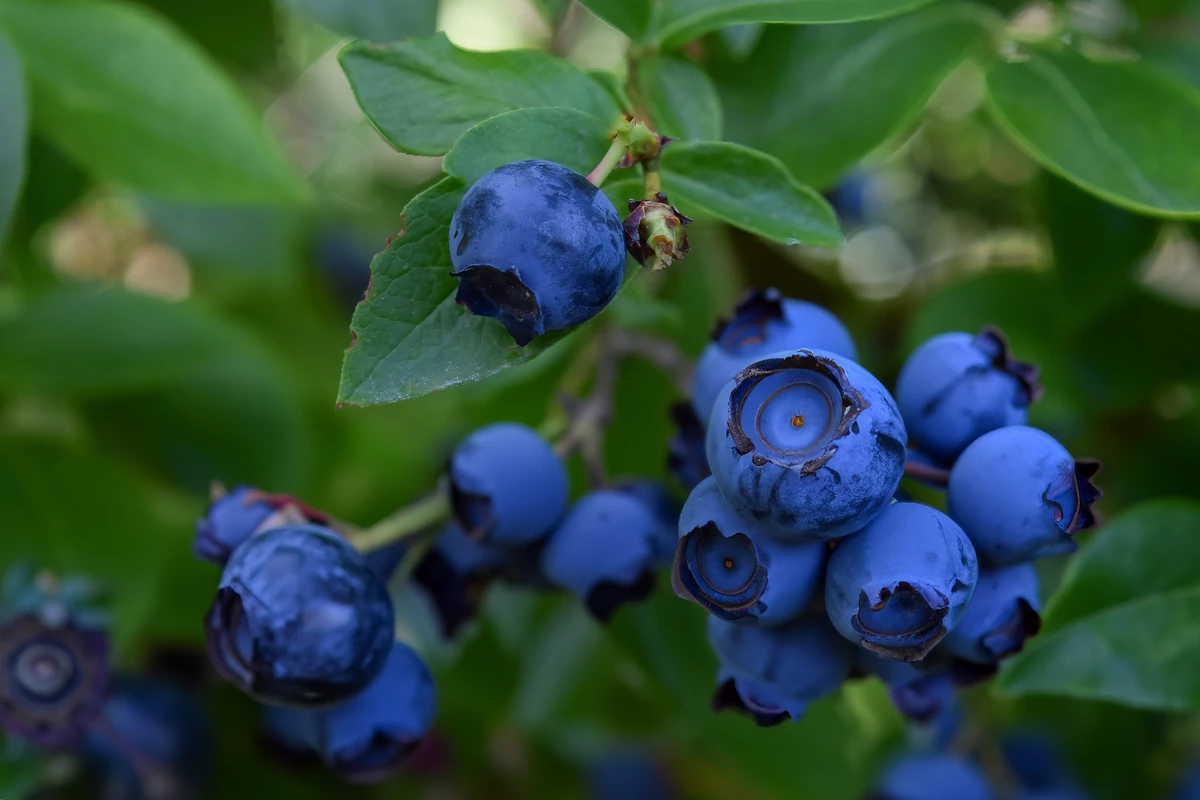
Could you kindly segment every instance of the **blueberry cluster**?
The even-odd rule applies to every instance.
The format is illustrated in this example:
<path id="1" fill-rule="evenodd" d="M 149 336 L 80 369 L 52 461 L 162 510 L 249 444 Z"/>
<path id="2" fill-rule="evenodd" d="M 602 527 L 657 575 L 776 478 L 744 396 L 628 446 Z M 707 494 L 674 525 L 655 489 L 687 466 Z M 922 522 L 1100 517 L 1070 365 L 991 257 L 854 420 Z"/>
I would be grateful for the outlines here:
<path id="1" fill-rule="evenodd" d="M 68 757 L 78 765 L 94 796 L 121 798 L 198 797 L 209 779 L 212 761 L 212 735 L 205 711 L 191 692 L 174 681 L 154 675 L 114 672 L 110 663 L 109 624 L 98 586 L 80 577 L 61 578 L 22 562 L 9 569 L 0 583 L 0 729 L 7 738 L 9 756 L 28 746 L 36 752 Z"/>
<path id="2" fill-rule="evenodd" d="M 698 362 L 690 417 L 671 446 L 676 473 L 693 487 L 680 515 L 673 573 L 675 592 L 709 611 L 709 640 L 721 663 L 714 705 L 741 709 L 763 725 L 801 718 L 806 706 L 857 673 L 876 674 L 888 684 L 897 707 L 913 718 L 930 718 L 955 687 L 988 675 L 1040 627 L 1038 579 L 1032 560 L 1074 550 L 1073 533 L 1094 526 L 1095 462 L 1076 461 L 1052 436 L 1026 425 L 1028 408 L 1039 396 L 1035 369 L 1013 360 L 999 331 L 943 334 L 914 351 L 899 375 L 894 396 L 855 360 L 856 349 L 846 329 L 828 310 L 769 291 L 751 293 L 714 335 Z M 946 511 L 908 500 L 899 485 L 905 474 L 946 490 Z"/>

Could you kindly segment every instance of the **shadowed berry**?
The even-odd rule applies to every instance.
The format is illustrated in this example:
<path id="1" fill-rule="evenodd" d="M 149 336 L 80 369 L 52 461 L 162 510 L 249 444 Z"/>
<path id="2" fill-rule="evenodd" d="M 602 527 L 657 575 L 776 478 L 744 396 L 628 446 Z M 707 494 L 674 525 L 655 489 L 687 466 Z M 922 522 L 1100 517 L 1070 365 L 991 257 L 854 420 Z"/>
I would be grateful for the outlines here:
<path id="1" fill-rule="evenodd" d="M 705 426 L 708 422 L 707 418 L 702 422 L 697 418 L 695 410 L 690 403 L 677 403 L 671 407 L 671 415 L 677 429 L 668 441 L 668 468 L 685 490 L 689 491 L 711 474 L 705 450 Z"/>
<path id="2" fill-rule="evenodd" d="M 104 724 L 92 728 L 87 736 L 86 759 L 99 784 L 95 796 L 119 800 L 155 800 L 159 798 L 199 799 L 207 796 L 206 789 L 213 768 L 214 752 L 211 725 L 204 708 L 196 696 L 170 682 L 141 676 L 120 676 L 114 681 L 112 691 L 103 708 Z"/>
<path id="3" fill-rule="evenodd" d="M 304 767 L 320 761 L 320 757 L 313 751 L 308 738 L 309 717 L 316 712 L 304 709 L 276 706 L 261 706 L 259 710 L 260 726 L 260 742 L 267 756 L 285 766 L 296 768 Z"/>
<path id="4" fill-rule="evenodd" d="M 53 749 L 73 745 L 97 718 L 109 686 L 108 637 L 103 631 L 77 626 L 71 618 L 51 619 L 30 612 L 0 622 L 0 727 L 6 734 L 27 740 L 41 747 Z"/>
<path id="5" fill-rule="evenodd" d="M 679 536 L 673 571 L 673 583 L 677 593 L 685 599 L 693 600 L 722 620 L 771 625 L 786 622 L 798 615 L 813 596 L 823 577 L 827 545 L 818 541 L 790 541 L 769 537 L 759 522 L 736 513 L 721 494 L 714 479 L 709 477 L 692 491 L 679 517 Z"/>
<path id="6" fill-rule="evenodd" d="M 455 211 L 450 226 L 450 254 L 459 285 L 455 300 L 474 314 L 498 319 L 520 347 L 547 331 L 569 329 L 593 318 L 613 300 L 622 282 L 625 260 L 625 240 L 621 219 L 607 196 L 580 174 L 553 162 L 530 160 L 506 164 L 484 175 L 469 189 Z"/>
<path id="7" fill-rule="evenodd" d="M 851 673 L 854 660 L 854 649 L 832 629 L 823 614 L 811 613 L 779 626 L 747 626 L 723 621 L 712 615 L 708 621 L 708 639 L 719 660 L 718 687 L 713 699 L 714 709 L 733 708 L 749 715 L 761 726 L 770 726 L 786 720 L 798 721 L 811 703 L 835 691 Z"/>
<path id="8" fill-rule="evenodd" d="M 854 362 L 821 351 L 801 350 L 791 353 L 778 353 L 748 365 L 724 389 L 716 402 L 707 435 L 708 460 L 721 491 L 742 512 L 770 525 L 779 536 L 831 539 L 857 531 L 891 502 L 903 473 L 906 451 L 904 425 L 888 392 L 872 375 Z"/>
<path id="9" fill-rule="evenodd" d="M 1200 800 L 1200 767 L 1193 766 L 1183 773 L 1178 780 L 1170 796 L 1171 800 Z"/>
<path id="10" fill-rule="evenodd" d="M 948 333 L 933 337 L 924 343 L 908 358 L 897 379 L 895 396 L 910 437 L 923 451 L 942 464 L 951 464 L 967 446 L 981 435 L 1005 426 L 1026 424 L 1028 406 L 1041 395 L 1036 368 L 1016 361 L 1010 356 L 1006 341 L 997 329 L 987 328 L 979 335 Z"/>
<path id="11" fill-rule="evenodd" d="M 623 749 L 606 754 L 591 764 L 589 771 L 589 800 L 671 800 L 677 796 L 670 775 L 663 765 L 647 753 L 632 749 Z"/>
<path id="12" fill-rule="evenodd" d="M 551 446 L 529 427 L 514 423 L 498 423 L 478 429 L 459 444 L 451 459 L 449 470 L 454 515 L 465 532 L 480 541 L 497 546 L 517 546 L 529 543 L 547 534 L 562 517 L 568 502 L 568 483 L 565 469 Z"/>
<path id="13" fill-rule="evenodd" d="M 784 297 L 774 288 L 763 291 L 751 291 L 735 308 L 731 318 L 722 322 L 716 329 L 696 365 L 693 403 L 697 416 L 706 425 L 712 414 L 712 409 L 723 387 L 743 368 L 756 359 L 781 351 L 805 348 L 823 350 L 852 360 L 856 358 L 856 349 L 848 331 L 831 312 L 813 303 Z"/>
<path id="14" fill-rule="evenodd" d="M 1036 634 L 1041 627 L 1037 569 L 1029 562 L 1004 567 L 980 568 L 976 590 L 971 601 L 955 628 L 944 640 L 943 647 L 949 653 L 971 661 L 986 663 L 995 663 L 1021 650 L 1027 638 Z"/>
<path id="15" fill-rule="evenodd" d="M 545 544 L 541 561 L 542 571 L 552 583 L 577 595 L 596 619 L 606 622 L 620 605 L 645 598 L 654 587 L 656 544 L 661 525 L 654 512 L 638 499 L 619 490 L 599 490 L 587 494 L 575 504 Z"/>
<path id="16" fill-rule="evenodd" d="M 217 594 L 206 619 L 206 636 L 210 656 L 219 674 L 261 702 L 302 707 L 318 707 L 340 702 L 364 688 L 383 667 L 393 639 L 394 613 L 387 589 L 351 546 L 332 532 L 315 526 L 290 526 L 267 531 L 248 540 L 233 553 L 222 575 Z"/>
<path id="17" fill-rule="evenodd" d="M 1080 787 L 1061 755 L 1050 741 L 1036 734 L 1024 733 L 1007 737 L 1000 743 L 1006 765 L 1022 791 L 1015 796 L 1021 800 L 1087 800 L 1091 796 Z"/>
<path id="18" fill-rule="evenodd" d="M 971 598 L 979 575 L 975 553 L 963 531 L 948 517 L 935 509 L 915 503 L 895 503 L 883 511 L 863 530 L 842 540 L 831 554 L 826 572 L 826 609 L 836 628 L 847 638 L 880 655 L 904 661 L 920 661 L 955 626 Z"/>
<path id="19" fill-rule="evenodd" d="M 948 511 L 970 537 L 981 559 L 994 564 L 1010 564 L 1075 551 L 1073 534 L 1097 524 L 1091 505 L 1102 495 L 1091 480 L 1099 469 L 1097 462 L 1075 460 L 1053 437 L 1033 427 L 1013 426 L 996 430 L 979 438 L 964 451 L 951 471 L 947 500 Z"/>
<path id="20" fill-rule="evenodd" d="M 678 538 L 677 530 L 680 512 L 680 505 L 673 494 L 660 482 L 647 479 L 628 479 L 617 481 L 612 488 L 634 497 L 653 513 L 659 525 L 654 544 L 656 562 L 662 564 L 670 563 L 674 557 Z"/>
<path id="21" fill-rule="evenodd" d="M 976 766 L 953 756 L 936 754 L 906 755 L 893 762 L 878 779 L 873 790 L 869 795 L 869 800 L 993 800 L 995 795 L 985 777 Z"/>

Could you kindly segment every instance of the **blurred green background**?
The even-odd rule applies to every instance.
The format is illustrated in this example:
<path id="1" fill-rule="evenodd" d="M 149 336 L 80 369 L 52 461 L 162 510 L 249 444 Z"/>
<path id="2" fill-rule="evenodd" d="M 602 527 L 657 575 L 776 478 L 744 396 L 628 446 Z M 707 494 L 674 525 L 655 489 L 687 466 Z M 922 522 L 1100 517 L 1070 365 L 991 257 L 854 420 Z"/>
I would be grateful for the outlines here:
<path id="1" fill-rule="evenodd" d="M 492 420 L 542 421 L 577 342 L 569 338 L 536 361 L 482 381 L 389 406 L 334 409 L 352 307 L 364 292 L 371 257 L 399 227 L 403 203 L 439 175 L 439 159 L 396 154 L 366 122 L 335 59 L 339 47 L 355 35 L 387 40 L 439 30 L 469 49 L 544 48 L 584 68 L 624 73 L 627 40 L 580 5 L 558 0 L 456 0 L 353 4 L 300 0 L 147 0 L 141 6 L 239 92 L 271 137 L 235 142 L 288 197 L 251 197 L 237 205 L 189 195 L 187 169 L 138 175 L 138 163 L 171 163 L 171 155 L 120 147 L 99 159 L 62 125 L 72 109 L 91 109 L 88 136 L 102 139 L 123 98 L 81 85 L 74 93 L 55 83 L 55 66 L 102 52 L 118 63 L 123 51 L 80 28 L 45 31 L 45 58 L 31 67 L 33 118 L 24 183 L 4 242 L 0 284 L 0 566 L 25 555 L 57 570 L 89 573 L 112 584 L 119 660 L 135 667 L 197 645 L 218 572 L 191 557 L 192 528 L 214 479 L 288 493 L 363 526 L 432 488 L 456 439 Z M 864 363 L 889 385 L 907 353 L 931 333 L 999 324 L 1019 357 L 1040 364 L 1048 393 L 1031 418 L 1080 455 L 1103 460 L 1104 515 L 1165 495 L 1196 498 L 1200 433 L 1200 249 L 1197 224 L 1149 219 L 1110 206 L 1042 170 L 1004 137 L 985 112 L 981 70 L 969 59 L 912 92 L 915 109 L 859 152 L 832 152 L 905 88 L 885 79 L 915 56 L 901 50 L 845 84 L 835 104 L 801 103 L 795 94 L 823 69 L 808 28 L 743 26 L 706 35 L 683 53 L 711 76 L 723 102 L 725 137 L 771 151 L 833 199 L 849 238 L 838 252 L 779 247 L 711 222 L 692 226 L 693 254 L 648 288 L 636 283 L 609 311 L 612 321 L 675 339 L 692 355 L 746 286 L 771 286 L 836 310 L 855 334 Z M 342 787 L 318 768 L 297 772 L 266 761 L 257 745 L 256 709 L 231 687 L 211 688 L 222 753 L 214 797 L 580 798 L 586 764 L 612 746 L 634 743 L 658 754 L 689 798 L 856 798 L 905 731 L 879 683 L 865 680 L 814 706 L 802 723 L 766 729 L 708 709 L 715 663 L 704 642 L 704 612 L 675 598 L 664 580 L 650 602 L 623 610 L 609 629 L 599 628 L 572 601 L 496 589 L 478 626 L 455 645 L 434 642 L 415 610 L 410 624 L 438 673 L 443 761 L 374 789 Z M 1088 785 L 1100 799 L 1156 797 L 1196 744 L 1197 720 L 1074 700 L 999 700 L 985 686 L 968 697 L 983 724 L 1041 727 L 1059 736 Z M 1034 29 L 1051 17 L 1114 47 L 1130 47 L 1200 87 L 1200 3 L 1171 0 L 1030 5 L 997 0 L 990 5 Z M 667 377 L 634 361 L 623 366 L 607 449 L 611 474 L 663 476 L 674 392 Z M 152 120 L 168 120 L 181 143 L 207 107 L 165 79 Z"/>

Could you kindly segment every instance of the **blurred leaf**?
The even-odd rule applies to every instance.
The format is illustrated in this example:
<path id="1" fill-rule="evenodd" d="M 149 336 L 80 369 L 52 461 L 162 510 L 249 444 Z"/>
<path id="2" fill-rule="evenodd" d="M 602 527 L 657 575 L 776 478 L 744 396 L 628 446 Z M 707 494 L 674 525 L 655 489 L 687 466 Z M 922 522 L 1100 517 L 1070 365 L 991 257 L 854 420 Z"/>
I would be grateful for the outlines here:
<path id="1" fill-rule="evenodd" d="M 191 0 L 141 0 L 177 25 L 190 37 L 222 63 L 251 72 L 270 69 L 276 66 L 276 48 L 282 36 L 276 23 L 277 13 L 273 0 L 206 0 L 202 4 Z"/>
<path id="2" fill-rule="evenodd" d="M 582 4 L 598 17 L 610 25 L 626 34 L 635 42 L 643 40 L 649 28 L 654 5 L 646 0 L 579 0 Z"/>
<path id="3" fill-rule="evenodd" d="M 25 558 L 61 574 L 78 574 L 100 580 L 110 590 L 116 637 L 124 643 L 137 632 L 153 609 L 161 575 L 162 554 L 173 542 L 154 515 L 148 487 L 116 461 L 91 454 L 66 452 L 52 447 L 8 441 L 0 451 L 0 530 L 7 532 L 0 539 L 0 564 Z"/>
<path id="4" fill-rule="evenodd" d="M 664 0 L 654 36 L 667 47 L 679 46 L 707 32 L 729 25 L 755 22 L 805 24 L 849 22 L 889 16 L 902 13 L 924 5 L 931 0 L 821 0 Z"/>
<path id="5" fill-rule="evenodd" d="M 1200 90 L 1200 46 L 1197 42 L 1194 34 L 1190 35 L 1185 34 L 1170 38 L 1148 39 L 1139 49 L 1147 63 L 1165 70 Z"/>
<path id="6" fill-rule="evenodd" d="M 458 281 L 453 276 L 448 242 L 450 220 L 465 191 L 462 182 L 448 177 L 414 199 L 405 209 L 405 232 L 371 262 L 372 283 L 365 300 L 356 309 L 351 326 L 353 339 L 344 361 L 337 402 L 347 405 L 367 405 L 397 401 L 425 394 L 457 384 L 475 381 L 538 356 L 566 334 L 558 331 L 537 337 L 527 347 L 517 347 L 505 329 L 494 319 L 472 315 L 454 301 Z"/>
<path id="7" fill-rule="evenodd" d="M 1200 129 L 1200 91 L 1133 62 L 1097 62 L 1070 51 L 1033 53 L 1025 60 L 995 64 L 988 72 L 989 105 L 997 121 L 1027 153 L 1047 168 L 1108 201 L 1139 212 L 1170 217 L 1200 217 L 1200 160 L 1195 159 L 1195 131 Z"/>
<path id="8" fill-rule="evenodd" d="M 25 182 L 16 222 L 21 228 L 20 234 L 29 239 L 44 224 L 56 218 L 75 202 L 90 185 L 89 176 L 43 136 L 34 133 L 28 141 L 27 173 L 29 177 Z"/>
<path id="9" fill-rule="evenodd" d="M 586 73 L 594 80 L 601 85 L 622 111 L 628 111 L 634 107 L 626 92 L 624 84 L 615 74 L 607 70 L 600 69 L 596 70 L 590 70 Z"/>
<path id="10" fill-rule="evenodd" d="M 32 797 L 40 781 L 43 754 L 31 746 L 25 746 L 23 741 L 15 738 L 4 739 L 0 738 L 0 797 L 22 800 Z"/>
<path id="11" fill-rule="evenodd" d="M 893 19 L 847 25 L 770 28 L 750 59 L 719 72 L 731 116 L 739 121 L 733 137 L 778 156 L 800 180 L 818 187 L 827 187 L 871 151 L 912 125 L 947 74 L 973 53 L 983 49 L 996 16 L 979 6 L 947 3 Z"/>
<path id="12" fill-rule="evenodd" d="M 294 201 L 304 189 L 253 112 L 231 83 L 198 48 L 150 12 L 136 6 L 104 2 L 51 3 L 16 0 L 0 4 L 0 24 L 22 55 L 36 99 L 35 121 L 40 131 L 100 178 L 169 197 L 205 201 Z"/>
<path id="13" fill-rule="evenodd" d="M 1193 568 L 1200 556 L 1200 504 L 1163 502 L 1139 507 L 1124 514 L 1098 535 L 1073 562 L 1046 611 L 1046 629 L 1003 669 L 996 687 L 1007 694 L 1051 694 L 1110 701 L 1141 707 L 1174 710 L 1200 707 L 1200 673 L 1194 666 L 1200 655 L 1200 642 L 1194 623 L 1200 613 L 1200 577 Z"/>
<path id="14" fill-rule="evenodd" d="M 1048 174 L 1044 183 L 1042 213 L 1049 231 L 1056 272 L 1071 303 L 1065 311 L 1077 319 L 1084 319 L 1118 298 L 1131 286 L 1144 258 L 1155 244 L 1161 225 L 1156 219 L 1135 214 L 1107 203 L 1081 190 L 1071 183 Z"/>
<path id="15" fill-rule="evenodd" d="M 513 702 L 513 714 L 516 721 L 525 728 L 532 730 L 544 727 L 560 716 L 560 710 L 567 697 L 576 692 L 588 665 L 595 662 L 595 651 L 603 639 L 602 631 L 579 603 L 569 601 L 560 605 L 555 614 L 543 625 L 534 639 L 524 645 L 525 656 L 522 660 L 521 677 Z"/>
<path id="16" fill-rule="evenodd" d="M 118 289 L 100 290 L 66 288 L 35 296 L 14 315 L 0 320 L 0 386 L 7 390 L 92 395 L 160 386 L 189 376 L 197 369 L 250 346 L 239 330 L 190 303 L 172 304 Z"/>
<path id="17" fill-rule="evenodd" d="M 760 152 L 730 143 L 680 141 L 663 149 L 661 160 L 664 186 L 672 201 L 686 215 L 705 213 L 742 229 L 785 244 L 805 244 L 829 247 L 840 245 L 843 237 L 833 210 L 817 192 L 797 182 L 778 159 Z"/>
<path id="18" fill-rule="evenodd" d="M 751 23 L 724 27 L 720 31 L 720 35 L 733 56 L 738 59 L 744 59 L 752 52 L 761 40 L 767 26 L 761 23 Z"/>
<path id="19" fill-rule="evenodd" d="M 28 101 L 21 64 L 17 54 L 4 36 L 0 34 L 0 107 L 5 111 L 0 117 L 0 245 L 4 240 L 6 231 L 20 195 L 25 176 L 28 129 Z"/>
<path id="20" fill-rule="evenodd" d="M 661 134 L 675 138 L 719 141 L 722 137 L 723 120 L 721 102 L 711 81 L 703 71 L 692 63 L 676 57 L 665 56 L 648 58 L 637 64 L 637 80 L 657 130 Z"/>
<path id="21" fill-rule="evenodd" d="M 537 107 L 572 107 L 609 121 L 619 112 L 612 98 L 594 79 L 564 61 L 538 51 L 473 52 L 456 48 L 442 33 L 430 38 L 397 43 L 382 47 L 353 42 L 342 50 L 339 57 L 360 106 L 383 136 L 402 152 L 436 156 L 448 152 L 462 133 L 482 121 L 507 111 Z"/>
<path id="22" fill-rule="evenodd" d="M 570 0 L 531 0 L 532 4 L 551 29 L 556 26 L 561 18 L 566 9 L 570 4 Z"/>
<path id="23" fill-rule="evenodd" d="M 443 162 L 444 171 L 469 185 L 493 169 L 511 162 L 527 159 L 541 159 L 556 162 L 585 175 L 600 161 L 609 147 L 609 122 L 584 112 L 568 108 L 529 108 L 504 113 L 480 122 L 461 136 Z"/>
<path id="24" fill-rule="evenodd" d="M 384 43 L 412 37 L 432 35 L 436 29 L 438 0 L 285 0 L 289 5 L 328 29 L 377 43 Z"/>

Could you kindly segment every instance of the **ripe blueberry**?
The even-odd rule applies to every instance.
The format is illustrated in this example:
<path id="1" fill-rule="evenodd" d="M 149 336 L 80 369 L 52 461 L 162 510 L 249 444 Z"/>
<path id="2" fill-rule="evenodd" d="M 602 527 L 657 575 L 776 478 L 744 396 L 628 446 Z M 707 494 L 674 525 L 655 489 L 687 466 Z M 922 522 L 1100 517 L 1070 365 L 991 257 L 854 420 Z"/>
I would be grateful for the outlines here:
<path id="1" fill-rule="evenodd" d="M 382 670 L 393 640 L 394 610 L 384 585 L 348 543 L 329 530 L 314 526 L 286 526 L 255 535 L 234 551 L 222 575 L 217 593 L 206 619 L 206 636 L 209 654 L 218 673 L 262 703 L 319 708 L 340 702 L 364 688 Z"/>
<path id="2" fill-rule="evenodd" d="M 958 622 L 974 591 L 978 575 L 976 555 L 966 535 L 949 517 L 930 507 L 914 503 L 895 503 L 878 515 L 866 528 L 840 541 L 831 554 L 826 572 L 826 607 L 833 624 L 845 637 L 878 654 L 903 661 L 922 660 Z"/>
<path id="3" fill-rule="evenodd" d="M 684 489 L 689 491 L 711 474 L 705 450 L 705 426 L 708 421 L 707 417 L 701 422 L 697 417 L 693 406 L 689 403 L 677 403 L 671 407 L 671 415 L 677 429 L 668 441 L 668 469 Z"/>
<path id="4" fill-rule="evenodd" d="M 820 541 L 774 539 L 765 532 L 761 523 L 737 513 L 722 496 L 711 476 L 692 491 L 679 517 L 679 536 L 672 576 L 675 589 L 679 596 L 696 602 L 720 619 L 768 625 L 786 622 L 797 616 L 813 596 L 823 577 L 827 546 Z"/>
<path id="5" fill-rule="evenodd" d="M 205 516 L 197 521 L 193 551 L 197 558 L 224 565 L 234 549 L 253 534 L 256 529 L 274 512 L 274 508 L 266 502 L 263 493 L 249 486 L 242 485 L 236 487 L 230 492 L 217 497 L 211 502 Z"/>
<path id="6" fill-rule="evenodd" d="M 591 764 L 589 771 L 589 787 L 588 800 L 673 800 L 677 795 L 671 776 L 664 765 L 645 752 L 633 749 L 621 749 L 604 755 Z"/>
<path id="7" fill-rule="evenodd" d="M 564 467 L 551 446 L 529 427 L 515 423 L 497 423 L 478 429 L 460 443 L 453 453 L 449 468 L 452 504 L 455 517 L 465 532 L 480 541 L 497 546 L 517 546 L 529 543 L 546 535 L 561 518 L 566 509 L 568 497 L 568 480 Z"/>
<path id="8" fill-rule="evenodd" d="M 770 525 L 781 536 L 833 539 L 859 529 L 891 502 L 904 470 L 906 435 L 900 415 L 886 389 L 867 371 L 852 361 L 821 351 L 801 350 L 788 353 L 777 353 L 746 366 L 722 391 L 714 406 L 707 436 L 707 456 L 720 490 L 739 510 Z"/>
<path id="9" fill-rule="evenodd" d="M 985 776 L 972 764 L 949 755 L 931 754 L 914 754 L 905 756 L 895 761 L 883 772 L 869 796 L 870 800 L 992 800 L 995 796 Z"/>
<path id="10" fill-rule="evenodd" d="M 1029 562 L 1010 566 L 980 569 L 976 591 L 954 630 L 945 637 L 943 648 L 948 652 L 961 658 L 980 663 L 995 663 L 1021 650 L 1028 637 L 1035 635 L 1041 627 L 1037 569 Z"/>
<path id="11" fill-rule="evenodd" d="M 981 559 L 996 565 L 1010 564 L 1074 551 L 1073 533 L 1095 526 L 1096 518 L 1090 506 L 1102 495 L 1090 480 L 1100 468 L 1096 461 L 1076 461 L 1052 436 L 1029 426 L 1009 426 L 984 435 L 967 447 L 951 471 L 947 500 L 948 511 L 971 539 Z"/>
<path id="12" fill-rule="evenodd" d="M 1005 426 L 1026 424 L 1028 406 L 1041 395 L 1036 368 L 1013 360 L 1005 340 L 997 329 L 986 328 L 978 336 L 957 332 L 935 336 L 918 347 L 904 365 L 897 380 L 895 397 L 912 441 L 926 453 L 942 464 L 950 465 L 969 444 L 983 434 Z"/>
<path id="13" fill-rule="evenodd" d="M 593 318 L 614 299 L 624 275 L 625 243 L 621 219 L 607 196 L 580 174 L 553 162 L 529 160 L 506 164 L 484 175 L 469 189 L 455 211 L 450 226 L 450 255 L 459 284 L 456 300 L 474 314 L 498 319 L 520 347 L 544 332 L 572 328 Z"/>
<path id="14" fill-rule="evenodd" d="M 708 641 L 719 658 L 718 687 L 713 699 L 714 710 L 730 707 L 748 714 L 761 726 L 771 726 L 788 719 L 798 721 L 811 703 L 835 691 L 850 674 L 854 659 L 854 648 L 842 639 L 821 614 L 811 612 L 779 626 L 748 626 L 727 622 L 713 616 L 708 619 Z"/>
<path id="15" fill-rule="evenodd" d="M 624 479 L 616 482 L 612 487 L 635 498 L 651 511 L 659 524 L 653 543 L 656 563 L 663 564 L 670 563 L 674 557 L 678 538 L 677 530 L 680 511 L 680 504 L 661 482 L 648 479 Z"/>
<path id="16" fill-rule="evenodd" d="M 618 490 L 599 490 L 587 494 L 576 503 L 544 545 L 541 560 L 542 571 L 552 583 L 577 595 L 596 619 L 606 622 L 621 604 L 645 598 L 654 587 L 656 541 L 661 525 L 654 512 L 638 499 Z"/>
<path id="17" fill-rule="evenodd" d="M 726 383 L 741 369 L 756 359 L 776 352 L 806 348 L 822 350 L 853 360 L 857 357 L 855 346 L 846 328 L 831 312 L 813 303 L 784 297 L 774 288 L 749 293 L 734 310 L 732 317 L 718 325 L 696 365 L 693 404 L 698 418 L 706 425 L 711 416 L 713 406 Z"/>
<path id="18" fill-rule="evenodd" d="M 116 798 L 200 797 L 210 779 L 215 757 L 211 724 L 204 707 L 196 696 L 171 682 L 144 676 L 117 676 L 103 708 L 104 724 L 89 729 L 85 745 L 86 761 L 100 784 L 95 793 L 97 797 Z"/>

